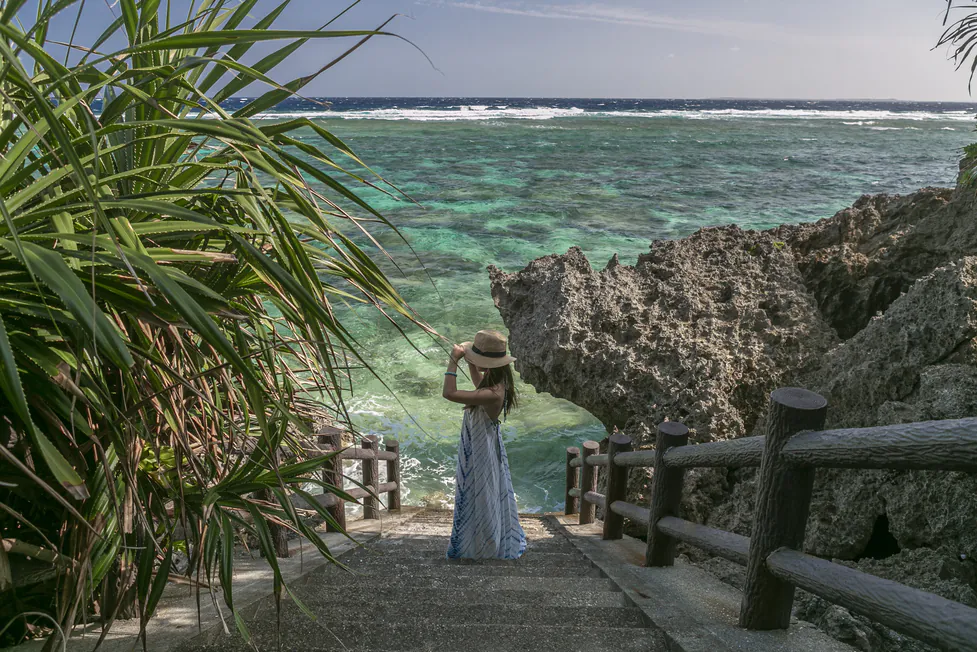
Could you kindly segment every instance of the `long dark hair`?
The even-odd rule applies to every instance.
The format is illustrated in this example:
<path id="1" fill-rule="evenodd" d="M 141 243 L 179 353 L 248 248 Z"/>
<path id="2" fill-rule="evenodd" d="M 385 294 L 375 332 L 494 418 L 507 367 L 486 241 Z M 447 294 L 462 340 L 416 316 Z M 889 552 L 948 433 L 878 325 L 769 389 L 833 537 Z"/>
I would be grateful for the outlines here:
<path id="1" fill-rule="evenodd" d="M 518 398 L 514 383 L 514 378 L 511 366 L 508 364 L 502 367 L 486 369 L 478 389 L 495 387 L 501 384 L 504 385 L 503 407 L 502 414 L 503 418 L 507 417 L 512 408 L 517 407 L 518 403 Z"/>

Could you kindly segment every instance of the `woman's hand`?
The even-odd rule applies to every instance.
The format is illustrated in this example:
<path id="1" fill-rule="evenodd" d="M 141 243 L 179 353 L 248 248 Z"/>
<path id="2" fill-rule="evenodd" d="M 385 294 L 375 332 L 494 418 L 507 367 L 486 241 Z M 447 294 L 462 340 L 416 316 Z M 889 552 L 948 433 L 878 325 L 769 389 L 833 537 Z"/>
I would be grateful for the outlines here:
<path id="1" fill-rule="evenodd" d="M 451 359 L 456 363 L 462 359 L 465 355 L 466 351 L 464 347 L 458 344 L 454 344 L 451 353 Z"/>

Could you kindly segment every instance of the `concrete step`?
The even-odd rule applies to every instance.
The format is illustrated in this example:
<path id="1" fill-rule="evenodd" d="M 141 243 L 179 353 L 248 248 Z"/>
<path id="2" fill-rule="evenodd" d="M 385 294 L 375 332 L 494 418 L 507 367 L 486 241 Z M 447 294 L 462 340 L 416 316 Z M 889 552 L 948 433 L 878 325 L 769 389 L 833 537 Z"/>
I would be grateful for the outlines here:
<path id="1" fill-rule="evenodd" d="M 633 605 L 622 592 L 614 591 L 568 591 L 564 592 L 533 589 L 501 589 L 488 592 L 480 589 L 419 587 L 408 583 L 386 583 L 380 584 L 370 583 L 332 588 L 327 585 L 294 583 L 289 586 L 307 606 L 324 605 L 330 609 L 345 610 L 342 606 L 347 603 L 400 604 L 405 603 L 444 606 L 463 604 L 487 604 L 541 606 L 586 607 L 592 610 L 619 607 L 629 607 Z"/>
<path id="2" fill-rule="evenodd" d="M 452 526 L 452 520 L 431 520 L 415 518 L 400 526 L 406 530 L 414 528 L 439 528 L 450 529 Z M 540 533 L 559 534 L 559 531 L 553 528 L 550 524 L 542 522 L 520 521 L 523 530 L 528 533 Z"/>
<path id="3" fill-rule="evenodd" d="M 386 538 L 370 546 L 380 549 L 400 548 L 405 549 L 411 548 L 431 550 L 440 550 L 444 552 L 448 547 L 449 539 L 447 535 L 441 536 L 426 533 L 415 535 L 395 535 L 390 538 Z M 542 552 L 556 552 L 573 553 L 578 552 L 574 546 L 564 539 L 554 538 L 550 539 L 530 538 L 527 542 L 527 550 L 534 550 Z"/>
<path id="4" fill-rule="evenodd" d="M 447 559 L 442 549 L 415 550 L 393 547 L 385 548 L 371 546 L 355 550 L 342 556 L 340 561 L 354 572 L 371 572 L 376 568 L 389 568 L 393 572 L 424 572 L 428 569 L 446 568 L 463 569 L 495 568 L 504 570 L 508 569 L 515 573 L 532 571 L 542 573 L 551 572 L 555 575 L 566 575 L 567 573 L 582 572 L 595 567 L 583 554 L 561 553 L 543 553 L 530 549 L 519 558 L 514 560 L 492 559 Z"/>
<path id="5" fill-rule="evenodd" d="M 259 650 L 282 650 L 286 652 L 331 652 L 343 650 L 350 652 L 414 652 L 438 650 L 446 652 L 528 652 L 562 650 L 586 650 L 590 652 L 665 652 L 668 648 L 663 636 L 658 630 L 629 628 L 604 628 L 587 626 L 559 627 L 533 625 L 447 624 L 436 622 L 420 622 L 409 625 L 391 625 L 380 623 L 347 623 L 327 628 L 304 617 L 287 619 L 283 616 L 280 632 L 276 632 L 273 619 L 265 619 L 252 630 L 253 642 Z M 209 643 L 201 641 L 181 648 L 181 652 L 218 652 L 249 651 L 253 649 L 238 637 L 223 636 Z"/>
<path id="6" fill-rule="evenodd" d="M 341 602 L 341 595 L 348 587 L 366 585 L 375 587 L 380 585 L 409 594 L 416 589 L 471 589 L 485 592 L 503 590 L 521 590 L 544 592 L 582 592 L 619 591 L 615 584 L 602 577 L 551 577 L 542 582 L 540 576 L 502 576 L 470 573 L 465 569 L 445 569 L 450 572 L 425 574 L 385 574 L 359 575 L 317 569 L 297 582 L 293 582 L 294 588 L 314 586 L 321 590 L 334 590 L 341 594 L 336 597 Z"/>
<path id="7" fill-rule="evenodd" d="M 507 565 L 457 562 L 452 560 L 444 563 L 396 563 L 383 559 L 372 562 L 364 560 L 356 562 L 343 560 L 350 570 L 346 571 L 334 567 L 330 574 L 330 581 L 340 576 L 345 581 L 355 581 L 355 577 L 370 578 L 380 582 L 384 577 L 399 576 L 409 577 L 414 579 L 427 578 L 437 579 L 461 575 L 472 577 L 523 577 L 556 578 L 580 577 L 599 578 L 603 575 L 596 566 L 579 564 L 560 566 L 511 563 Z"/>
<path id="8" fill-rule="evenodd" d="M 443 550 L 406 551 L 402 550 L 378 550 L 374 547 L 345 555 L 340 560 L 354 570 L 360 564 L 389 564 L 399 567 L 416 565 L 423 566 L 442 566 L 446 565 L 461 566 L 499 566 L 503 567 L 514 566 L 520 567 L 525 566 L 563 568 L 588 568 L 594 566 L 584 555 L 568 553 L 547 553 L 529 550 L 518 559 L 513 560 L 493 559 L 474 560 L 466 559 L 446 559 Z"/>
<path id="9" fill-rule="evenodd" d="M 595 612 L 591 607 L 524 604 L 474 603 L 469 602 L 429 603 L 418 601 L 411 595 L 405 595 L 396 600 L 381 601 L 366 597 L 354 602 L 345 597 L 339 607 L 335 601 L 325 601 L 315 594 L 305 595 L 298 591 L 298 598 L 314 613 L 321 623 L 329 625 L 358 621 L 379 624 L 409 624 L 421 621 L 437 621 L 456 624 L 469 623 L 507 625 L 536 625 L 555 626 L 574 625 L 590 621 Z M 603 607 L 600 611 L 600 627 L 642 628 L 648 625 L 643 613 L 634 606 Z M 263 605 L 252 612 L 254 618 L 275 619 L 274 599 L 267 599 Z M 289 600 L 284 600 L 282 610 L 288 610 L 300 617 L 305 617 L 299 607 Z"/>

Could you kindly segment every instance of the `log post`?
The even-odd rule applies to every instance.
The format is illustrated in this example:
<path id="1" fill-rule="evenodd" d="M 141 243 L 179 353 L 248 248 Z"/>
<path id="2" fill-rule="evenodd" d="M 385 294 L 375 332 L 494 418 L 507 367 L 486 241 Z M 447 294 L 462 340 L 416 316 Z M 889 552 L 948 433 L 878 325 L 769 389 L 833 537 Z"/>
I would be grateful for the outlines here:
<path id="1" fill-rule="evenodd" d="M 343 472 L 342 460 L 335 456 L 324 463 L 322 471 L 322 481 L 339 489 L 343 489 Z M 345 501 L 337 498 L 335 504 L 326 508 L 335 524 L 327 522 L 327 532 L 338 531 L 342 532 L 346 530 Z M 342 448 L 342 431 L 332 427 L 325 427 L 320 432 L 318 439 L 319 446 L 335 452 Z"/>
<path id="2" fill-rule="evenodd" d="M 646 566 L 672 566 L 674 562 L 676 542 L 674 538 L 657 530 L 657 522 L 662 518 L 668 516 L 678 516 L 682 495 L 684 470 L 680 468 L 667 468 L 664 459 L 665 454 L 670 448 L 687 445 L 689 429 L 683 424 L 675 421 L 665 421 L 658 426 L 655 454 L 655 463 L 652 481 L 649 520 L 647 535 Z"/>
<path id="3" fill-rule="evenodd" d="M 371 451 L 375 456 L 370 459 L 365 459 L 362 462 L 363 478 L 363 485 L 376 494 L 379 486 L 379 462 L 375 455 L 379 449 L 378 438 L 375 434 L 364 437 L 362 444 L 362 448 Z M 363 500 L 364 511 L 363 516 L 364 519 L 375 519 L 379 518 L 379 513 L 378 498 L 374 496 L 366 496 Z"/>
<path id="4" fill-rule="evenodd" d="M 615 501 L 626 501 L 629 470 L 628 467 L 618 466 L 614 463 L 614 458 L 617 454 L 633 450 L 631 438 L 622 433 L 616 432 L 609 437 L 607 452 L 608 458 L 608 475 L 603 525 L 602 540 L 614 540 L 621 539 L 623 535 L 624 517 L 612 511 L 612 506 Z"/>
<path id="5" fill-rule="evenodd" d="M 802 550 L 814 479 L 814 468 L 790 467 L 782 457 L 782 449 L 797 432 L 822 430 L 826 418 L 827 400 L 819 395 L 800 388 L 781 388 L 771 394 L 763 459 L 760 467 L 748 566 L 739 622 L 741 627 L 757 630 L 785 629 L 789 626 L 795 586 L 770 574 L 766 564 L 767 557 L 780 547 Z"/>
<path id="6" fill-rule="evenodd" d="M 279 558 L 289 558 L 290 554 L 288 542 L 288 528 L 269 521 L 268 526 L 275 551 L 275 556 Z M 257 497 L 260 499 L 277 505 L 277 499 L 271 489 L 265 489 L 258 492 Z"/>
<path id="7" fill-rule="evenodd" d="M 401 462 L 399 450 L 399 442 L 395 440 L 385 440 L 385 451 L 392 452 L 397 456 L 392 460 L 387 460 L 386 464 L 387 474 L 387 483 L 393 482 L 396 483 L 395 489 L 387 493 L 387 510 L 401 510 L 401 477 L 400 472 Z"/>
<path id="8" fill-rule="evenodd" d="M 568 447 L 566 450 L 566 482 L 565 505 L 565 515 L 573 515 L 578 513 L 578 501 L 577 497 L 570 494 L 571 490 L 578 487 L 578 473 L 576 468 L 571 466 L 571 462 L 580 457 L 580 449 L 576 447 Z"/>
<path id="9" fill-rule="evenodd" d="M 595 441 L 589 440 L 582 443 L 581 485 L 580 489 L 581 493 L 580 506 L 579 525 L 593 523 L 595 519 L 596 505 L 586 500 L 585 496 L 586 492 L 596 492 L 597 486 L 597 467 L 586 464 L 586 458 L 591 455 L 596 455 L 599 451 L 599 444 Z"/>
<path id="10" fill-rule="evenodd" d="M 13 588 L 13 581 L 12 572 L 6 550 L 2 540 L 0 540 L 0 593 L 2 593 Z"/>

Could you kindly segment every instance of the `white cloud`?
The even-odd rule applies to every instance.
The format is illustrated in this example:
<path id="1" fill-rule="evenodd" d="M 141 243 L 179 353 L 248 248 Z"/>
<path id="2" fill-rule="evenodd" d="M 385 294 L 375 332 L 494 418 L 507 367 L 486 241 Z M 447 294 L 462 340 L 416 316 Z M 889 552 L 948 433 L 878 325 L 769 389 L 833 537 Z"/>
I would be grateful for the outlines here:
<path id="1" fill-rule="evenodd" d="M 568 20 L 606 23 L 645 28 L 756 40 L 796 42 L 812 38 L 812 36 L 791 30 L 779 25 L 721 19 L 683 18 L 665 15 L 634 7 L 622 7 L 601 3 L 583 3 L 564 5 L 517 2 L 484 2 L 480 0 L 417 0 L 418 4 L 447 7 L 492 13 L 545 19 Z"/>

